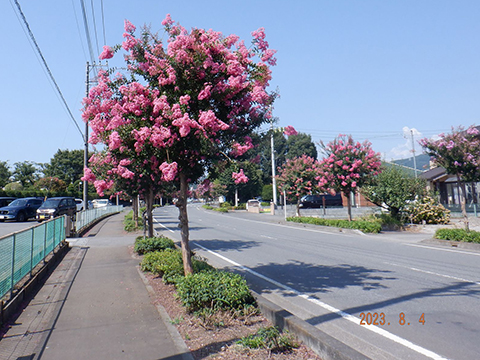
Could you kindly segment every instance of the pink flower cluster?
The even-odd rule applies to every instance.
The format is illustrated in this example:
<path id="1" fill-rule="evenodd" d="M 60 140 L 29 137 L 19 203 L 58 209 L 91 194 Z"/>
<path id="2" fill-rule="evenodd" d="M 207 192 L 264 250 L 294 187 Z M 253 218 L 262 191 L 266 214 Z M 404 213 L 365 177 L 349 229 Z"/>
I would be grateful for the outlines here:
<path id="1" fill-rule="evenodd" d="M 176 162 L 168 163 L 167 162 L 163 162 L 160 166 L 159 168 L 162 173 L 162 177 L 164 181 L 173 181 L 176 177 L 178 169 L 177 164 Z"/>
<path id="2" fill-rule="evenodd" d="M 247 183 L 249 179 L 248 178 L 244 173 L 243 169 L 239 169 L 241 170 L 237 173 L 238 172 L 232 172 L 232 177 L 234 180 L 235 184 L 246 183 Z"/>
<path id="3" fill-rule="evenodd" d="M 298 133 L 293 126 L 286 126 L 284 129 L 284 134 L 287 136 L 298 135 Z"/>

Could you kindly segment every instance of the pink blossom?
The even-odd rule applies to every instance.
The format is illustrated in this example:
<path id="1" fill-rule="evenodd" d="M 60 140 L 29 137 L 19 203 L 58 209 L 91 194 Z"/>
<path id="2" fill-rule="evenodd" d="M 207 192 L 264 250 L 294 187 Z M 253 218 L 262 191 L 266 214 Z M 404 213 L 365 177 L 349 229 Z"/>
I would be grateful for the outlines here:
<path id="1" fill-rule="evenodd" d="M 113 57 L 114 55 L 113 49 L 110 47 L 105 45 L 104 47 L 103 45 L 103 50 L 99 57 L 100 60 L 109 59 Z"/>
<path id="2" fill-rule="evenodd" d="M 248 178 L 244 173 L 243 169 L 239 169 L 241 170 L 237 173 L 238 172 L 232 172 L 232 177 L 234 180 L 235 184 L 246 183 L 247 183 L 249 179 Z"/>
<path id="3" fill-rule="evenodd" d="M 120 147 L 121 145 L 121 140 L 120 136 L 117 131 L 113 131 L 109 136 L 109 141 L 108 146 L 110 150 L 114 150 Z"/>
<path id="4" fill-rule="evenodd" d="M 285 127 L 284 130 L 284 134 L 288 136 L 297 135 L 298 135 L 298 132 L 293 128 L 295 127 L 288 125 L 290 126 Z"/>
<path id="5" fill-rule="evenodd" d="M 246 144 L 242 145 L 239 143 L 235 143 L 231 146 L 233 147 L 232 156 L 237 157 L 241 156 L 254 147 L 252 140 L 250 137 L 246 136 L 245 139 L 245 143 Z"/>
<path id="6" fill-rule="evenodd" d="M 95 181 L 96 179 L 95 175 L 94 174 L 90 168 L 84 168 L 84 175 L 81 179 L 82 181 L 86 181 L 91 183 Z"/>
<path id="7" fill-rule="evenodd" d="M 187 105 L 188 105 L 188 104 L 190 100 L 190 96 L 188 95 L 183 95 L 185 96 L 181 96 L 179 100 L 180 104 Z"/>
<path id="8" fill-rule="evenodd" d="M 199 93 L 198 97 L 198 101 L 199 100 L 209 99 L 211 97 L 211 93 L 210 91 L 212 87 L 212 85 L 208 85 Z"/>
<path id="9" fill-rule="evenodd" d="M 136 27 L 129 21 L 125 19 L 124 24 L 124 30 L 129 33 L 133 33 L 136 29 Z"/>
<path id="10" fill-rule="evenodd" d="M 165 19 L 163 20 L 161 24 L 164 26 L 170 27 L 168 26 L 170 26 L 174 23 L 172 19 L 171 20 L 171 15 L 169 14 L 167 14 Z"/>
<path id="11" fill-rule="evenodd" d="M 162 179 L 165 181 L 173 181 L 175 178 L 177 174 L 177 163 L 175 162 L 170 163 L 170 164 L 166 162 L 163 162 L 160 166 L 159 168 L 162 173 Z"/>

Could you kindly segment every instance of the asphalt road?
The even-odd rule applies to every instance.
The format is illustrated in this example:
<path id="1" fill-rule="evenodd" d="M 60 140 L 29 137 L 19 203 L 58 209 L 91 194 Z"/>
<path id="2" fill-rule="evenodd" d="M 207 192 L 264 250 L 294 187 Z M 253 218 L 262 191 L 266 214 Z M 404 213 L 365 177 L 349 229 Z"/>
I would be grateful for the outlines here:
<path id="1" fill-rule="evenodd" d="M 39 224 L 36 220 L 32 219 L 29 220 L 24 222 L 9 221 L 1 222 L 0 223 L 0 237 L 11 234 L 15 232 L 21 231 L 28 228 L 35 226 Z"/>
<path id="2" fill-rule="evenodd" d="M 232 268 L 244 274 L 254 290 L 296 315 L 368 356 L 374 359 L 479 359 L 480 349 L 480 251 L 459 250 L 420 243 L 430 235 L 402 233 L 363 235 L 357 232 L 280 223 L 281 217 L 240 212 L 224 214 L 203 209 L 195 205 L 189 207 L 190 237 L 192 248 L 216 267 Z M 175 240 L 181 240 L 178 225 L 178 210 L 173 206 L 155 209 L 156 229 Z"/>

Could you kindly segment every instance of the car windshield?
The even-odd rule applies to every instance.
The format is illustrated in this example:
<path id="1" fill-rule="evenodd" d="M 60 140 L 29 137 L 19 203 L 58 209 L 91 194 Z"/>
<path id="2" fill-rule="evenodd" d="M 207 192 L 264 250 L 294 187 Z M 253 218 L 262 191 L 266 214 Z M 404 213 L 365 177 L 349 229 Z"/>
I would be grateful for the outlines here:
<path id="1" fill-rule="evenodd" d="M 52 208 L 57 207 L 61 199 L 48 199 L 43 203 L 42 207 L 45 208 Z"/>
<path id="2" fill-rule="evenodd" d="M 13 201 L 7 206 L 14 207 L 18 207 L 25 206 L 27 204 L 27 200 L 22 199 L 18 199 Z"/>

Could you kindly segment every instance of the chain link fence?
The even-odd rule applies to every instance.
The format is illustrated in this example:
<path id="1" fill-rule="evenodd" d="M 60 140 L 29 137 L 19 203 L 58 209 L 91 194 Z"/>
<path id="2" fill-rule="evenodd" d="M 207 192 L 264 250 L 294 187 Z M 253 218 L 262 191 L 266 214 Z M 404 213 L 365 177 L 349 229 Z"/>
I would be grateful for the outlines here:
<path id="1" fill-rule="evenodd" d="M 51 253 L 61 242 L 65 240 L 65 222 L 66 216 L 62 216 L 45 222 L 25 230 L 13 233 L 4 237 L 0 238 L 0 298 L 3 298 L 8 292 L 12 292 L 17 284 L 28 274 L 32 275 L 33 269 Z"/>

